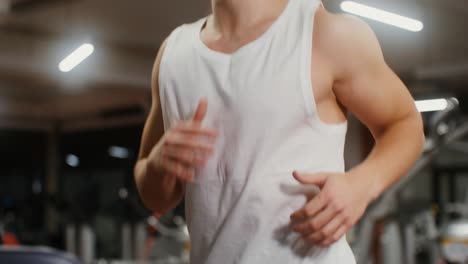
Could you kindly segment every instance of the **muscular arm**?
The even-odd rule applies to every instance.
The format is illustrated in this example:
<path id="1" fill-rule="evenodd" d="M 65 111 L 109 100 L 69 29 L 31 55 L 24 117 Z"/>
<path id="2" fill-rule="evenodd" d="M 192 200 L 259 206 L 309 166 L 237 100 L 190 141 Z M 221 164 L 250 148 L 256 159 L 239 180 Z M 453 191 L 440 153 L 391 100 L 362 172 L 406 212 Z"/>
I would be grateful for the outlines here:
<path id="1" fill-rule="evenodd" d="M 408 171 L 420 155 L 424 141 L 423 125 L 421 117 L 415 106 L 413 99 L 405 86 L 392 70 L 386 65 L 378 42 L 373 32 L 364 22 L 351 17 L 338 17 L 335 22 L 335 37 L 342 40 L 333 46 L 335 50 L 336 79 L 333 90 L 338 100 L 361 121 L 369 128 L 376 142 L 371 153 L 364 162 L 352 169 L 349 173 L 352 177 L 361 178 L 368 184 L 373 200 Z"/>
<path id="2" fill-rule="evenodd" d="M 177 178 L 164 173 L 153 166 L 148 166 L 149 157 L 153 149 L 160 147 L 162 137 L 164 133 L 163 121 L 159 93 L 159 69 L 163 52 L 165 48 L 166 42 L 164 42 L 160 49 L 153 68 L 152 77 L 152 106 L 144 128 L 138 160 L 134 169 L 134 175 L 137 188 L 144 203 L 151 211 L 162 214 L 174 207 L 179 203 L 183 196 L 184 184 Z"/>
<path id="3" fill-rule="evenodd" d="M 424 141 L 422 120 L 406 87 L 385 63 L 378 41 L 368 26 L 357 19 L 329 14 L 322 20 L 327 26 L 326 34 L 321 34 L 324 56 L 329 58 L 333 74 L 333 92 L 339 102 L 365 124 L 370 130 L 376 142 L 372 151 L 365 161 L 346 173 L 311 173 L 293 172 L 294 177 L 301 183 L 320 186 L 321 191 L 314 197 L 302 208 L 291 215 L 293 230 L 300 233 L 309 243 L 328 246 L 342 237 L 361 217 L 369 203 L 376 198 L 408 171 L 420 155 Z"/>

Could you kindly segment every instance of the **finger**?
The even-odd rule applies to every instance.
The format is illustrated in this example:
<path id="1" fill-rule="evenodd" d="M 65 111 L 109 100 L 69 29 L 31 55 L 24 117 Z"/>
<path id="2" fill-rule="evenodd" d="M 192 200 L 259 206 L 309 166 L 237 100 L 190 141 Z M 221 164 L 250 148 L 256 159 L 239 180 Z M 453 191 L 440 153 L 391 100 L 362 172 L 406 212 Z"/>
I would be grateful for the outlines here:
<path id="1" fill-rule="evenodd" d="M 194 136 L 202 136 L 214 139 L 218 136 L 218 132 L 217 131 L 213 129 L 203 128 L 197 126 L 191 121 L 189 122 L 182 122 L 173 128 L 178 132 L 190 134 Z"/>
<path id="2" fill-rule="evenodd" d="M 325 173 L 320 173 L 312 174 L 302 173 L 295 171 L 293 173 L 294 178 L 298 181 L 303 184 L 312 185 L 316 185 L 321 188 L 322 188 L 325 183 L 327 176 Z"/>
<path id="3" fill-rule="evenodd" d="M 195 138 L 191 137 L 188 137 L 180 133 L 172 133 L 167 136 L 165 141 L 166 145 L 166 146 L 175 145 L 182 147 L 192 148 L 193 150 L 198 151 L 199 151 L 204 154 L 212 154 L 214 151 L 213 143 L 201 142 Z"/>
<path id="4" fill-rule="evenodd" d="M 341 225 L 339 228 L 332 236 L 321 243 L 320 244 L 321 246 L 326 247 L 327 247 L 341 239 L 346 233 L 348 229 L 345 225 Z"/>
<path id="5" fill-rule="evenodd" d="M 174 145 L 172 145 L 165 148 L 164 147 L 163 155 L 167 156 L 167 157 L 172 159 L 183 163 L 187 166 L 191 167 L 195 167 L 205 165 L 207 159 L 207 155 L 199 154 L 197 154 L 194 150 L 190 148 L 186 148 Z"/>
<path id="6" fill-rule="evenodd" d="M 331 206 L 327 206 L 327 207 L 316 215 L 313 220 L 315 222 L 316 230 L 314 231 L 318 231 L 322 229 L 325 225 L 329 223 L 337 216 L 339 212 L 338 211 L 333 209 Z"/>
<path id="7" fill-rule="evenodd" d="M 312 218 L 297 224 L 293 228 L 294 231 L 299 233 L 303 236 L 308 236 L 315 233 L 314 238 L 318 238 L 319 240 L 323 239 L 322 235 L 326 235 L 322 233 L 322 228 L 327 224 L 332 221 L 337 214 L 337 212 L 333 210 L 328 206 L 314 217 Z"/>
<path id="8" fill-rule="evenodd" d="M 293 213 L 290 217 L 292 222 L 298 222 L 303 221 L 309 218 L 313 217 L 325 207 L 327 202 L 324 192 L 319 192 L 319 194 L 317 195 L 311 200 L 301 209 Z"/>
<path id="9" fill-rule="evenodd" d="M 185 166 L 181 163 L 177 162 L 172 159 L 168 158 L 163 158 L 162 165 L 166 172 L 176 177 L 185 181 L 190 181 L 194 178 L 194 173 L 193 169 L 191 169 Z"/>
<path id="10" fill-rule="evenodd" d="M 206 114 L 207 110 L 207 100 L 204 98 L 199 101 L 197 108 L 193 117 L 192 120 L 196 122 L 201 123 L 203 120 Z"/>
<path id="11" fill-rule="evenodd" d="M 339 217 L 334 217 L 328 224 L 323 227 L 323 232 L 325 235 L 325 240 L 332 238 L 330 239 L 332 239 L 334 234 L 335 234 L 343 223 L 342 219 Z"/>
<path id="12" fill-rule="evenodd" d="M 307 239 L 310 242 L 314 244 L 319 244 L 327 240 L 327 239 L 331 239 L 334 234 L 336 233 L 340 226 L 341 226 L 342 222 L 341 218 L 337 217 L 335 217 L 319 230 L 311 234 Z"/>

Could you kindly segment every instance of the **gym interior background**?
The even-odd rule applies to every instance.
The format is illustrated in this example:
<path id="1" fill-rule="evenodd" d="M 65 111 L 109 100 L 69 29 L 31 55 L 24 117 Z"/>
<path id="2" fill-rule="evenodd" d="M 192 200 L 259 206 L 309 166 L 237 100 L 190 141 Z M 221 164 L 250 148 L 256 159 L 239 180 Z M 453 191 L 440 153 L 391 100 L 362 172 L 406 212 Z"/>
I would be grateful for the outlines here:
<path id="1" fill-rule="evenodd" d="M 52 248 L 58 251 L 40 249 L 53 255 L 71 254 L 84 263 L 188 263 L 187 254 L 190 244 L 184 221 L 183 204 L 167 215 L 155 217 L 142 206 L 133 182 L 133 166 L 136 160 L 144 121 L 151 105 L 150 79 L 153 62 L 162 41 L 176 26 L 207 15 L 210 10 L 210 0 L 191 1 L 57 0 L 1 0 L 0 5 L 0 232 L 4 246 L 0 250 L 0 264 L 4 255 L 21 249 L 19 256 L 37 253 L 37 246 Z M 361 3 L 417 20 L 408 22 L 417 28 L 405 29 L 364 18 L 374 30 L 382 46 L 386 61 L 408 86 L 422 113 L 425 124 L 426 142 L 424 154 L 408 174 L 370 207 L 362 220 L 347 236 L 359 263 L 468 263 L 468 124 L 467 120 L 468 62 L 468 2 L 460 0 L 391 0 L 383 1 L 355 0 Z M 373 141 L 368 131 L 350 115 L 345 158 L 348 169 L 361 161 L 372 147 Z M 93 53 L 71 70 L 73 62 L 61 62 L 80 46 L 82 55 Z M 324 0 L 324 4 L 331 12 L 344 13 L 343 0 Z M 381 14 L 376 19 L 388 18 Z"/>

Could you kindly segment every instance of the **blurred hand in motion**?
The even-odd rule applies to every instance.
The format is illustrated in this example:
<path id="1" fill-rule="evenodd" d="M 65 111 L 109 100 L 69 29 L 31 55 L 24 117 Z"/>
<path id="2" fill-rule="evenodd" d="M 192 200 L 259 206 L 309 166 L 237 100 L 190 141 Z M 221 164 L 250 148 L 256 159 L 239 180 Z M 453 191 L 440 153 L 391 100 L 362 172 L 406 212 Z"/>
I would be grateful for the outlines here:
<path id="1" fill-rule="evenodd" d="M 189 182 L 193 181 L 196 168 L 204 166 L 209 158 L 214 152 L 214 143 L 217 136 L 217 131 L 202 127 L 202 122 L 205 117 L 207 110 L 207 99 L 202 99 L 199 103 L 192 119 L 179 122 L 166 132 L 158 144 L 152 151 L 149 156 L 148 166 L 152 166 L 155 170 L 162 170 L 163 173 L 176 177 L 183 182 Z"/>
<path id="2" fill-rule="evenodd" d="M 291 215 L 291 224 L 292 230 L 300 234 L 305 241 L 312 245 L 318 246 L 327 247 L 340 239 L 362 216 L 368 205 L 372 200 L 369 190 L 370 186 L 366 183 L 345 173 L 323 173 L 311 174 L 294 172 L 293 175 L 297 181 L 303 184 L 310 185 L 315 185 L 320 188 L 320 192 L 309 200 L 305 206 Z"/>

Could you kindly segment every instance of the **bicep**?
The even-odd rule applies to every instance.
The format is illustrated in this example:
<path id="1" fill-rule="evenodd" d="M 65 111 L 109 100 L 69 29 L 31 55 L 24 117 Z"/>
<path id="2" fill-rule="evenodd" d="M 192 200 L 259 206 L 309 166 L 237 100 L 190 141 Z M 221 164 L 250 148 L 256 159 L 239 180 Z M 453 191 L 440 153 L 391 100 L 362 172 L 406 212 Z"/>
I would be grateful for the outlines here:
<path id="1" fill-rule="evenodd" d="M 356 30 L 361 30 L 360 33 L 355 34 L 356 39 L 350 41 L 345 55 L 341 57 L 345 68 L 342 78 L 336 81 L 334 87 L 334 92 L 338 100 L 361 121 L 367 126 L 375 137 L 384 131 L 387 127 L 416 113 L 417 113 L 413 99 L 406 87 L 396 74 L 388 67 L 384 60 L 380 46 L 374 34 L 367 26 L 358 25 Z"/>
<path id="2" fill-rule="evenodd" d="M 153 148 L 164 134 L 164 129 L 162 112 L 161 105 L 161 99 L 159 95 L 159 71 L 162 57 L 166 44 L 165 40 L 159 51 L 154 64 L 152 72 L 152 105 L 149 114 L 145 123 L 141 141 L 141 145 L 139 155 L 139 159 L 146 158 L 149 154 Z"/>
<path id="3" fill-rule="evenodd" d="M 335 93 L 339 101 L 351 112 L 370 129 L 374 136 L 378 134 L 388 126 L 411 115 L 415 112 L 414 102 L 406 87 L 393 71 L 385 66 L 383 66 L 379 69 L 374 69 L 367 71 L 364 70 L 354 76 L 352 80 L 336 85 Z"/>

